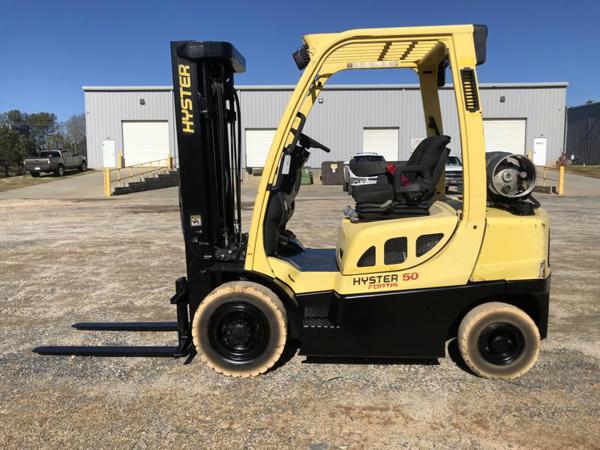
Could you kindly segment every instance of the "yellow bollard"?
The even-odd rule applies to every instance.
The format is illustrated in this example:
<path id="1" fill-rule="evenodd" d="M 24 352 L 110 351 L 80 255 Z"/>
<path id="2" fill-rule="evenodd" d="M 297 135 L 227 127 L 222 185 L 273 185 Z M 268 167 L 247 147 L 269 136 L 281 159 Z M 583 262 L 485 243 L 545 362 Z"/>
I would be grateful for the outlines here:
<path id="1" fill-rule="evenodd" d="M 104 193 L 106 197 L 111 197 L 112 193 L 111 194 L 110 177 L 110 169 L 106 168 L 104 168 Z"/>
<path id="2" fill-rule="evenodd" d="M 558 195 L 562 196 L 563 194 L 564 196 L 564 187 L 565 169 L 564 165 L 560 165 L 559 168 L 558 190 Z"/>
<path id="3" fill-rule="evenodd" d="M 174 157 L 170 156 L 168 158 L 167 164 L 168 162 L 168 169 L 172 169 L 173 167 L 173 158 Z"/>

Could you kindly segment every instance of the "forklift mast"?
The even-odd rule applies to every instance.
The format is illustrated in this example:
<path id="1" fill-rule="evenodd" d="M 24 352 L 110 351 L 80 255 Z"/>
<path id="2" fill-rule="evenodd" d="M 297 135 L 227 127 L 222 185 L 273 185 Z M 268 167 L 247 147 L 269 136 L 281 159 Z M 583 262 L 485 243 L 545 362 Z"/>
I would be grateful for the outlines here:
<path id="1" fill-rule="evenodd" d="M 234 73 L 245 72 L 245 60 L 232 44 L 225 42 L 178 41 L 171 44 L 174 95 L 180 179 L 179 199 L 182 227 L 186 251 L 188 290 L 192 312 L 198 304 L 219 282 L 220 271 L 211 270 L 217 264 L 222 268 L 243 266 L 247 236 L 241 233 L 241 152 L 240 145 L 241 127 L 239 101 L 234 86 Z"/>

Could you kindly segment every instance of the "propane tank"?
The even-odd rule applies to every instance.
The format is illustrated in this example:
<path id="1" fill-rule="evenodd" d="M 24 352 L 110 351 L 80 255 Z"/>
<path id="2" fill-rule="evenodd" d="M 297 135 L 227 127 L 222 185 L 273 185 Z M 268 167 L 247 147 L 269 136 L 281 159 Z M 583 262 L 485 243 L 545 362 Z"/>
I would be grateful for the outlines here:
<path id="1" fill-rule="evenodd" d="M 536 180 L 536 170 L 534 165 L 526 156 L 504 152 L 488 152 L 486 156 L 487 186 L 489 192 L 491 196 L 499 199 L 513 201 L 525 200 L 534 189 Z"/>

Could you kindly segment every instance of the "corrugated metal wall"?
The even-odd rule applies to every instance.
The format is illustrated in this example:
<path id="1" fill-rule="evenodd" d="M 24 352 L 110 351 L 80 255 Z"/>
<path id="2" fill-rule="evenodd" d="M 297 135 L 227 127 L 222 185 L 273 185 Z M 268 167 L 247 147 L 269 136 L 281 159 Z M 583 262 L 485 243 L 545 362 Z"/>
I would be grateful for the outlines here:
<path id="1" fill-rule="evenodd" d="M 316 103 L 307 121 L 305 133 L 333 149 L 331 154 L 326 154 L 318 150 L 313 151 L 308 163 L 312 167 L 319 167 L 324 160 L 346 160 L 362 150 L 362 130 L 366 127 L 400 127 L 399 159 L 404 160 L 410 156 L 410 143 L 412 138 L 421 138 L 426 136 L 420 92 L 417 87 L 402 87 L 396 86 L 364 89 L 337 87 L 326 88 L 321 95 L 323 103 Z M 532 150 L 534 137 L 548 137 L 547 159 L 548 164 L 557 159 L 563 149 L 566 93 L 566 85 L 496 87 L 484 85 L 480 87 L 483 119 L 526 119 L 526 151 Z M 276 128 L 292 91 L 288 89 L 241 87 L 240 96 L 244 128 Z M 452 154 L 460 154 L 460 139 L 454 92 L 450 89 L 443 89 L 440 94 L 444 132 L 452 137 Z"/>
<path id="2" fill-rule="evenodd" d="M 346 160 L 362 150 L 362 130 L 366 127 L 399 127 L 399 159 L 407 159 L 410 153 L 411 138 L 421 138 L 426 135 L 420 93 L 416 86 L 330 86 L 321 93 L 322 103 L 316 103 L 307 122 L 305 133 L 332 148 L 332 153 L 328 154 L 314 149 L 308 165 L 319 168 L 323 160 Z M 484 119 L 511 118 L 526 119 L 526 149 L 531 150 L 534 137 L 548 137 L 547 162 L 555 161 L 563 150 L 566 94 L 566 84 L 538 85 L 480 85 Z M 175 140 L 172 92 L 169 88 L 131 91 L 124 87 L 116 91 L 98 88 L 85 88 L 89 167 L 101 167 L 102 139 L 115 138 L 118 151 L 122 149 L 122 120 L 170 120 L 170 141 L 175 153 Z M 292 87 L 259 87 L 239 86 L 242 112 L 242 124 L 244 129 L 276 128 L 292 91 Z M 445 89 L 440 92 L 445 133 L 453 138 L 451 146 L 454 155 L 460 153 L 459 132 L 453 90 Z M 145 98 L 145 106 L 139 104 L 139 98 Z"/>
<path id="3" fill-rule="evenodd" d="M 571 155 L 575 155 L 575 163 L 580 164 L 600 164 L 600 103 L 592 103 L 594 104 L 585 105 L 569 108 L 567 114 L 567 157 L 571 159 Z"/>
<path id="4" fill-rule="evenodd" d="M 110 90 L 111 88 L 104 90 L 96 90 L 102 88 L 84 88 L 86 120 L 86 129 L 88 164 L 90 168 L 102 168 L 102 141 L 108 139 L 114 139 L 117 152 L 123 152 L 122 121 L 153 121 L 157 120 L 169 122 L 169 141 L 172 154 L 176 155 L 176 141 L 172 92 L 170 88 L 166 87 L 161 90 Z M 140 99 L 144 99 L 144 105 L 140 105 Z"/>

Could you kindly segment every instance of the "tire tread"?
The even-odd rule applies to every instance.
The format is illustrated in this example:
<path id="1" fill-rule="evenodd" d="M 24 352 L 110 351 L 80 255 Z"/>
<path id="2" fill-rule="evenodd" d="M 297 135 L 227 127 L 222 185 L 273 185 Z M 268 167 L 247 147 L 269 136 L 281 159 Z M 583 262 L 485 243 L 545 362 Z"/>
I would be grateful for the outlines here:
<path id="1" fill-rule="evenodd" d="M 211 369 L 223 375 L 231 377 L 246 378 L 261 375 L 271 368 L 279 359 L 284 349 L 287 338 L 287 326 L 286 322 L 285 309 L 281 301 L 273 291 L 257 283 L 246 281 L 235 281 L 226 283 L 218 287 L 208 294 L 202 302 L 195 313 L 192 325 L 192 337 L 197 352 L 203 362 Z M 199 331 L 200 318 L 207 307 L 212 303 L 217 301 L 223 296 L 235 294 L 251 295 L 259 298 L 275 312 L 276 319 L 280 324 L 282 332 L 274 352 L 272 356 L 265 363 L 258 367 L 247 371 L 232 371 L 216 363 L 202 351 L 200 343 L 200 329 Z"/>
<path id="2" fill-rule="evenodd" d="M 464 361 L 471 370 L 476 374 L 481 377 L 490 379 L 513 380 L 520 377 L 529 371 L 537 361 L 540 349 L 540 339 L 539 330 L 529 315 L 519 308 L 509 304 L 501 302 L 488 302 L 474 308 L 464 317 L 459 326 L 457 341 L 460 353 Z M 468 340 L 469 334 L 479 321 L 491 314 L 502 312 L 516 315 L 522 320 L 535 330 L 537 336 L 535 354 L 529 363 L 520 370 L 507 375 L 498 375 L 483 371 L 478 366 L 472 359 L 468 346 Z"/>

